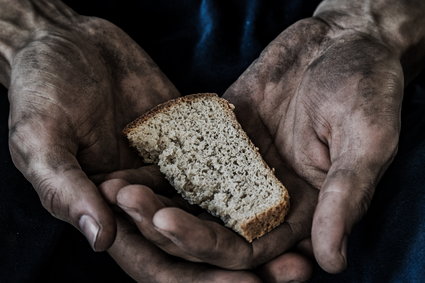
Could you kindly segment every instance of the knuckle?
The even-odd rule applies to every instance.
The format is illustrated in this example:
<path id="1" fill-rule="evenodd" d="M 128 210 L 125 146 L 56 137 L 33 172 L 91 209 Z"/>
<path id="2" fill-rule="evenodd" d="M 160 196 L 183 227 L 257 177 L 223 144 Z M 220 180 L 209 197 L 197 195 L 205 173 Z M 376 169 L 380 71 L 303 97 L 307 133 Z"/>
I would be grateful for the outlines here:
<path id="1" fill-rule="evenodd" d="M 18 168 L 23 167 L 29 163 L 29 158 L 32 152 L 30 142 L 32 139 L 30 138 L 31 134 L 31 127 L 27 121 L 29 119 L 24 117 L 18 122 L 10 126 L 9 135 L 9 148 L 13 161 Z"/>
<path id="2" fill-rule="evenodd" d="M 329 178 L 330 184 L 325 192 L 321 192 L 320 199 L 322 201 L 327 198 L 331 200 L 336 198 L 343 202 L 347 209 L 352 212 L 349 217 L 351 223 L 355 223 L 365 215 L 370 205 L 378 179 L 378 177 L 375 170 L 366 170 L 369 172 L 358 172 L 354 170 L 338 169 L 332 173 L 332 174 Z"/>
<path id="3" fill-rule="evenodd" d="M 43 178 L 35 181 L 34 186 L 39 195 L 40 200 L 44 208 L 50 212 L 55 218 L 63 219 L 65 216 L 63 212 L 64 211 L 63 206 L 62 195 L 58 189 L 52 186 L 50 180 L 47 178 Z"/>
<path id="4" fill-rule="evenodd" d="M 155 198 L 154 193 L 142 185 L 125 185 L 119 193 L 118 192 L 117 199 L 118 203 L 140 214 L 145 214 L 146 208 L 152 205 Z M 123 186 L 126 181 L 122 182 Z"/>
<path id="5" fill-rule="evenodd" d="M 377 156 L 381 156 L 385 158 L 389 159 L 394 153 L 397 149 L 399 138 L 399 129 L 395 126 L 380 125 L 378 130 L 376 127 L 371 127 L 364 133 L 368 138 L 368 143 L 370 143 L 370 149 L 374 150 L 377 154 Z"/>
<path id="6" fill-rule="evenodd" d="M 93 16 L 89 16 L 91 17 L 84 17 L 84 24 L 86 25 L 87 29 L 86 29 L 90 34 L 95 35 L 97 34 L 99 26 L 100 27 L 117 28 L 114 24 L 109 21 L 105 19 Z"/>

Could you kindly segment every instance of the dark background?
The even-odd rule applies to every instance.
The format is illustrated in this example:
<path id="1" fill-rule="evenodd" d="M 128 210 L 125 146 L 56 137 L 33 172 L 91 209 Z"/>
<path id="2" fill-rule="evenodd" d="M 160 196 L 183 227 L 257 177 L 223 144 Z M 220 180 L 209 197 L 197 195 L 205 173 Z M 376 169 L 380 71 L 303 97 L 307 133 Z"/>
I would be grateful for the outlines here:
<path id="1" fill-rule="evenodd" d="M 297 20 L 311 15 L 320 1 L 255 1 L 219 0 L 145 1 L 141 0 L 125 1 L 64 1 L 80 14 L 105 18 L 119 26 L 143 47 L 183 94 L 199 92 L 213 92 L 222 93 L 246 68 L 272 39 L 285 28 Z M 398 155 L 380 183 L 368 214 L 355 228 L 349 240 L 349 269 L 338 276 L 330 276 L 316 269 L 314 282 L 420 282 L 425 280 L 424 262 L 425 256 L 425 223 L 423 215 L 425 211 L 425 76 L 423 72 L 407 89 L 403 106 L 402 131 Z M 8 130 L 7 126 L 8 110 L 7 90 L 0 87 L 0 282 L 132 282 L 109 258 L 106 253 L 93 253 L 82 235 L 69 225 L 56 220 L 43 209 L 32 187 L 15 168 L 10 158 L 7 142 Z"/>

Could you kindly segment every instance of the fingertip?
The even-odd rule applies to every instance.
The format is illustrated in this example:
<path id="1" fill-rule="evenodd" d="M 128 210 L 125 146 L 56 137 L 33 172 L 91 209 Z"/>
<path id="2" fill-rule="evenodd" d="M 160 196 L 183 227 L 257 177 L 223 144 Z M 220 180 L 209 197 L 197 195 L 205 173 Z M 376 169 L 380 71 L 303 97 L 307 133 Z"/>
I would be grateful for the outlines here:
<path id="1" fill-rule="evenodd" d="M 332 274 L 336 274 L 341 272 L 345 270 L 347 266 L 347 263 L 346 258 L 339 253 L 325 252 L 323 253 L 319 253 L 316 258 L 317 261 L 320 267 L 325 271 Z"/>
<path id="2" fill-rule="evenodd" d="M 159 210 L 153 215 L 152 221 L 154 229 L 183 249 L 193 251 L 196 253 L 203 249 L 199 249 L 198 244 L 204 241 L 206 237 L 201 238 L 205 232 L 205 227 L 199 223 L 199 219 L 177 208 L 171 207 L 167 207 Z M 192 241 L 195 239 L 196 243 Z M 202 238 L 202 241 L 198 240 Z"/>
<path id="3" fill-rule="evenodd" d="M 129 185 L 124 187 L 118 192 L 117 199 L 117 205 L 137 223 L 135 224 L 143 224 L 143 222 L 147 223 L 151 223 L 154 215 L 157 211 L 164 207 L 164 205 L 154 192 L 148 187 L 143 185 Z"/>
<path id="4" fill-rule="evenodd" d="M 217 231 L 223 232 L 220 225 L 213 222 L 208 222 L 208 224 L 196 217 L 177 208 L 167 207 L 156 212 L 152 220 L 154 227 L 157 231 L 177 245 L 180 249 L 202 261 L 214 264 L 215 263 L 207 261 L 212 259 L 216 260 L 225 252 L 222 245 L 224 241 L 220 241 L 217 237 L 219 232 Z M 232 246 L 237 246 L 239 242 L 232 242 Z M 235 269 L 230 266 L 226 266 L 226 268 Z M 220 230 L 216 229 L 220 226 Z M 222 233 L 221 237 L 225 237 Z"/>
<path id="5" fill-rule="evenodd" d="M 83 233 L 94 251 L 103 251 L 109 248 L 114 242 L 116 234 L 116 224 L 115 217 L 111 209 L 98 192 L 93 191 L 89 195 L 81 196 L 71 207 L 70 216 L 74 225 Z"/>
<path id="6" fill-rule="evenodd" d="M 48 152 L 46 158 L 41 162 L 40 169 L 31 174 L 29 179 L 33 184 L 39 196 L 43 206 L 54 216 L 71 224 L 82 232 L 87 239 L 93 250 L 97 251 L 101 251 L 105 250 L 111 246 L 115 238 L 116 232 L 116 227 L 115 218 L 110 208 L 105 201 L 100 192 L 98 187 L 90 180 L 82 169 L 73 155 L 65 149 L 60 150 L 56 149 L 57 151 Z M 57 163 L 52 167 L 52 159 L 62 161 L 62 163 Z"/>
<path id="7" fill-rule="evenodd" d="M 100 227 L 100 231 L 93 248 L 96 251 L 104 251 L 111 247 L 115 239 L 116 235 L 116 228 L 117 230 L 115 219 L 114 217 L 111 217 L 110 220 L 105 221 L 101 221 Z"/>
<path id="8" fill-rule="evenodd" d="M 126 180 L 122 179 L 112 179 L 104 182 L 99 185 L 99 190 L 104 198 L 110 203 L 113 204 L 117 204 L 117 196 L 119 192 L 121 189 L 129 184 Z"/>
<path id="9" fill-rule="evenodd" d="M 337 244 L 329 243 L 329 241 L 323 240 L 318 240 L 313 243 L 313 247 L 316 260 L 320 267 L 327 272 L 334 274 L 339 273 L 346 269 L 347 265 L 346 248 L 347 238 L 345 235 L 342 240 L 336 240 Z"/>
<path id="10" fill-rule="evenodd" d="M 171 207 L 167 207 L 161 209 L 157 211 L 153 217 L 153 218 L 152 222 L 156 228 L 163 231 L 167 231 L 171 232 L 179 229 L 179 226 L 176 224 L 187 216 L 183 211 L 177 208 Z M 198 218 L 192 217 L 194 221 Z"/>
<path id="11" fill-rule="evenodd" d="M 347 266 L 346 247 L 347 237 L 357 218 L 358 211 L 356 211 L 356 207 L 352 205 L 353 197 L 350 193 L 352 187 L 351 183 L 346 180 L 344 174 L 339 173 L 334 176 L 330 176 L 324 186 L 321 190 L 319 199 L 313 219 L 312 230 L 312 242 L 314 254 L 317 261 L 321 268 L 327 272 L 335 274 L 343 271 Z"/>
<path id="12" fill-rule="evenodd" d="M 116 233 L 116 224 L 113 215 L 108 212 L 104 211 L 101 216 L 97 215 L 97 218 L 87 213 L 80 216 L 78 220 L 78 224 L 77 228 L 81 231 L 88 241 L 93 250 L 97 252 L 107 250 L 113 243 L 115 239 Z"/>
<path id="13" fill-rule="evenodd" d="M 146 186 L 138 184 L 130 184 L 121 188 L 117 195 L 117 201 L 118 205 L 121 205 L 132 208 L 137 208 L 144 202 L 146 198 L 149 198 L 154 195 L 154 194 L 150 188 Z"/>

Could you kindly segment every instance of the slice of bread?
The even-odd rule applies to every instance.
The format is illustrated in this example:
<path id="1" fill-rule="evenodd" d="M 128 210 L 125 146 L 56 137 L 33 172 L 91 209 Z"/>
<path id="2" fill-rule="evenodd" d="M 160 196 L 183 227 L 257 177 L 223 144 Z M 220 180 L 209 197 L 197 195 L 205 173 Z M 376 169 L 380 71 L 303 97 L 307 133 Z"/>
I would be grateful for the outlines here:
<path id="1" fill-rule="evenodd" d="M 172 100 L 158 106 L 128 125 L 123 131 L 132 146 L 136 148 L 146 163 L 158 163 L 161 171 L 180 194 L 192 204 L 197 204 L 222 220 L 226 226 L 231 228 L 250 242 L 270 231 L 283 222 L 289 207 L 289 196 L 287 190 L 274 175 L 237 121 L 233 111 L 234 106 L 215 94 L 204 93 L 191 95 Z"/>

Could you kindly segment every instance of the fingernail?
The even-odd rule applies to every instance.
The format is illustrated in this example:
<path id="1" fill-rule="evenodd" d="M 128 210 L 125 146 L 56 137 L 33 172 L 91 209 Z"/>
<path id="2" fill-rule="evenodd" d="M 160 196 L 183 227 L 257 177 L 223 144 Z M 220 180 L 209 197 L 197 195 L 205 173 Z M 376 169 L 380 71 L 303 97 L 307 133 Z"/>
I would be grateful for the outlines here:
<path id="1" fill-rule="evenodd" d="M 119 207 L 125 211 L 133 220 L 138 222 L 142 222 L 143 218 L 140 213 L 136 210 L 132 208 L 126 207 L 128 206 L 120 205 L 118 202 Z"/>
<path id="2" fill-rule="evenodd" d="M 93 250 L 96 251 L 96 242 L 98 234 L 100 229 L 98 224 L 97 223 L 91 216 L 87 215 L 84 215 L 80 217 L 79 221 L 79 225 L 80 229 L 85 236 L 89 242 Z"/>

